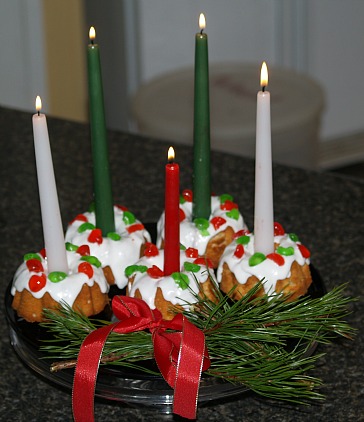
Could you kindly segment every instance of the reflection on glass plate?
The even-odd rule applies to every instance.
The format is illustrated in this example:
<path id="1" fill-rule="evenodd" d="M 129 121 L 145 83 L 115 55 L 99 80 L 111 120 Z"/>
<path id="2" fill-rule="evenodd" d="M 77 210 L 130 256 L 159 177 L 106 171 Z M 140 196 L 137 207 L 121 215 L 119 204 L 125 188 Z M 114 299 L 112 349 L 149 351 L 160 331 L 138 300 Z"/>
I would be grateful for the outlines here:
<path id="1" fill-rule="evenodd" d="M 172 413 L 173 391 L 161 376 L 154 376 L 118 367 L 102 366 L 100 369 L 95 393 L 96 397 L 117 401 L 121 401 L 133 405 L 152 407 L 162 413 Z M 5 307 L 7 319 L 9 324 L 11 343 L 22 361 L 47 380 L 59 386 L 72 389 L 74 369 L 67 369 L 54 373 L 50 373 L 50 360 L 45 358 L 46 354 L 39 351 L 39 346 L 43 339 L 49 338 L 49 333 L 37 323 L 29 323 L 18 317 L 16 313 L 11 307 L 12 297 L 10 292 L 11 286 L 10 282 L 5 295 Z M 216 400 L 241 394 L 248 390 L 245 386 L 237 385 L 209 376 L 202 376 L 199 394 L 199 403 L 205 403 L 211 400 Z M 313 282 L 308 293 L 312 298 L 322 297 L 326 292 L 324 284 L 317 271 L 311 266 Z M 310 349 L 310 353 L 314 352 L 315 346 Z"/>

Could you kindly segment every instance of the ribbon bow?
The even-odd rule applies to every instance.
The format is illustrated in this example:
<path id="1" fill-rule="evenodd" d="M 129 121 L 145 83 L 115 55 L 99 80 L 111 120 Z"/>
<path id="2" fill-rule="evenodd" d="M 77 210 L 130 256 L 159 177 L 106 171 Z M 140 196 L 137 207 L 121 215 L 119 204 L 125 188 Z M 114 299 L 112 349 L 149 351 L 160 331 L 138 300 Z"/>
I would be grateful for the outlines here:
<path id="1" fill-rule="evenodd" d="M 114 314 L 119 321 L 95 330 L 88 335 L 83 342 L 79 353 L 74 377 L 72 401 L 75 422 L 94 422 L 94 394 L 98 369 L 104 346 L 108 336 L 112 332 L 123 334 L 147 329 L 151 332 L 154 349 L 154 356 L 160 372 L 166 381 L 174 390 L 173 412 L 185 418 L 195 419 L 196 413 L 197 401 L 201 372 L 207 369 L 210 365 L 204 334 L 183 315 L 178 313 L 171 321 L 163 320 L 161 313 L 157 310 L 151 310 L 147 304 L 142 300 L 124 296 L 115 296 L 112 301 L 112 307 Z"/>

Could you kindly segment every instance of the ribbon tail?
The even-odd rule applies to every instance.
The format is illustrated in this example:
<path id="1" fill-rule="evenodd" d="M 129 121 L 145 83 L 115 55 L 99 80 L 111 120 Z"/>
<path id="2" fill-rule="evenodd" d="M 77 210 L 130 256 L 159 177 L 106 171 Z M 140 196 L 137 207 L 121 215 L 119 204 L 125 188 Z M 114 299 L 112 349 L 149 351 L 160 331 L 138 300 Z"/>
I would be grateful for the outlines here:
<path id="1" fill-rule="evenodd" d="M 173 413 L 177 414 L 185 418 L 192 419 L 196 418 L 198 395 L 201 373 L 204 360 L 205 346 L 205 339 L 204 334 L 185 318 L 183 324 L 182 338 L 175 385 L 174 392 Z"/>
<path id="2" fill-rule="evenodd" d="M 75 422 L 94 422 L 94 395 L 98 370 L 103 349 L 107 338 L 109 334 L 114 328 L 116 324 L 111 324 L 91 332 L 85 339 L 80 350 L 74 376 L 72 396 L 72 405 Z"/>

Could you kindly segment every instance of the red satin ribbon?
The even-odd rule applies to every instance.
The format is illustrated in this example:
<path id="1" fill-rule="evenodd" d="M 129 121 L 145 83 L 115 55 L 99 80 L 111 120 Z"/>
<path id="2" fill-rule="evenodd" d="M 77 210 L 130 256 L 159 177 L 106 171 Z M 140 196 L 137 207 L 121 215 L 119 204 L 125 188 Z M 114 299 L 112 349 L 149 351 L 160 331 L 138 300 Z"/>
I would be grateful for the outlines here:
<path id="1" fill-rule="evenodd" d="M 120 321 L 103 327 L 90 333 L 85 339 L 80 350 L 74 377 L 72 400 L 74 418 L 75 422 L 94 422 L 94 395 L 98 370 L 103 348 L 108 336 L 112 332 L 123 334 L 148 329 L 152 334 L 155 360 L 161 373 L 166 381 L 174 390 L 173 413 L 189 419 L 196 419 L 196 414 L 198 394 L 201 372 L 206 370 L 210 365 L 204 334 L 185 317 L 181 314 L 177 314 L 171 321 L 163 320 L 161 314 L 158 310 L 151 310 L 144 301 L 130 297 L 120 296 L 114 296 L 112 303 L 113 313 Z"/>

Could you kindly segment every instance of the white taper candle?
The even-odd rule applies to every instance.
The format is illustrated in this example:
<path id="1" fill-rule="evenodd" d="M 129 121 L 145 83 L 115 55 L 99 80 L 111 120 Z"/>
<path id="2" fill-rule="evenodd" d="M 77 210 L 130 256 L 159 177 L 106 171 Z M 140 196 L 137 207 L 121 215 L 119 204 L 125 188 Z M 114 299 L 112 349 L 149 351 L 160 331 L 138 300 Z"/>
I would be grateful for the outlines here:
<path id="1" fill-rule="evenodd" d="M 254 228 L 255 252 L 260 252 L 266 255 L 274 251 L 274 232 L 273 209 L 273 192 L 272 169 L 271 138 L 270 98 L 270 93 L 264 90 L 268 83 L 268 73 L 266 63 L 263 62 L 261 73 L 261 81 L 262 91 L 258 92 L 257 97 L 256 136 L 256 151 L 255 174 L 255 195 Z"/>
<path id="2" fill-rule="evenodd" d="M 64 236 L 59 205 L 53 166 L 47 126 L 46 116 L 40 113 L 41 103 L 39 95 L 36 100 L 36 108 L 38 112 L 33 115 L 32 121 L 33 125 L 34 143 L 37 173 L 41 212 L 43 229 L 44 241 L 47 256 L 48 272 L 59 271 L 68 273 L 68 268 Z"/>

